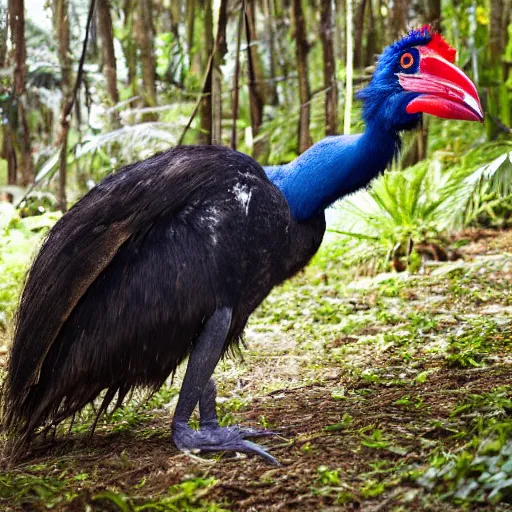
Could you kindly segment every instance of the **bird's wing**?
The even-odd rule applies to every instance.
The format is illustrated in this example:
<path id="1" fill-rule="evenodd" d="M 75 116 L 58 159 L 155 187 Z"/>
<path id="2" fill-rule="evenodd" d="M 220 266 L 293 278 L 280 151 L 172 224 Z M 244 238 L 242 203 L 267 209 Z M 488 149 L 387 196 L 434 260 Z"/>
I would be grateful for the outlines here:
<path id="1" fill-rule="evenodd" d="M 89 287 L 109 264 L 123 243 L 130 238 L 143 234 L 159 216 L 179 211 L 199 192 L 205 196 L 217 178 L 214 157 L 228 166 L 230 159 L 241 155 L 224 148 L 216 148 L 216 153 L 204 147 L 185 147 L 175 149 L 126 168 L 107 178 L 79 201 L 51 230 L 30 270 L 19 306 L 9 368 L 6 399 L 6 411 L 16 409 L 15 403 L 22 403 L 32 385 L 37 383 L 44 360 L 66 320 Z M 263 171 L 255 161 L 246 156 L 249 169 L 264 176 Z M 8 413 L 5 421 L 9 424 Z"/>

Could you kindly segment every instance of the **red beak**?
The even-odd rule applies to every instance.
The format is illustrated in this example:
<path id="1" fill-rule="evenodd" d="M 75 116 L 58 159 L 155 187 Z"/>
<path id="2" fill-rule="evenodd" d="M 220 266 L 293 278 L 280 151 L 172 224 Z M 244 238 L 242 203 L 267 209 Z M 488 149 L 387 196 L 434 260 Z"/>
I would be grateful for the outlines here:
<path id="1" fill-rule="evenodd" d="M 434 50 L 426 46 L 420 48 L 420 65 L 418 74 L 398 73 L 399 81 L 404 90 L 421 93 L 421 95 L 412 100 L 405 109 L 409 113 L 427 113 L 443 118 L 476 121 L 484 121 L 484 116 L 479 97 L 475 85 L 460 69 L 442 57 Z"/>

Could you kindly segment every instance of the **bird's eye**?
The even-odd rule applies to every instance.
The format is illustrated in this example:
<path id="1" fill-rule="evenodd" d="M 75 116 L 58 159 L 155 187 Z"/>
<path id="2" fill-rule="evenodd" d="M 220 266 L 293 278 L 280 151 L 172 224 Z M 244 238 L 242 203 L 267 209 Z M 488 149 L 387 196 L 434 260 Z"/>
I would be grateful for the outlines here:
<path id="1" fill-rule="evenodd" d="M 402 55 L 400 59 L 400 66 L 404 69 L 408 69 L 412 67 L 414 63 L 414 58 L 412 54 L 408 52 L 407 52 L 403 54 Z"/>

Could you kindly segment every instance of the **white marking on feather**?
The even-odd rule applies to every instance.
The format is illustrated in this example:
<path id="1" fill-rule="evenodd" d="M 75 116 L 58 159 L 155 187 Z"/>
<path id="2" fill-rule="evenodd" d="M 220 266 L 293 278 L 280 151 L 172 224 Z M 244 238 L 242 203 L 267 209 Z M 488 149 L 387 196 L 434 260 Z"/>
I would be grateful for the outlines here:
<path id="1" fill-rule="evenodd" d="M 252 194 L 252 190 L 250 190 L 248 186 L 244 184 L 237 183 L 233 188 L 233 192 L 235 196 L 241 205 L 245 210 L 245 214 L 248 215 L 249 205 L 251 198 Z"/>

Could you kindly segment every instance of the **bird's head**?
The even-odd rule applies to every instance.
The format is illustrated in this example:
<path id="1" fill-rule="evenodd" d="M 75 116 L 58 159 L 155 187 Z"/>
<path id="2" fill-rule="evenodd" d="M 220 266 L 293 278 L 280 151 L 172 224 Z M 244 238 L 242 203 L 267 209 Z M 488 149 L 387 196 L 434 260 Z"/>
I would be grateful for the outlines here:
<path id="1" fill-rule="evenodd" d="M 422 113 L 428 113 L 442 118 L 477 121 L 483 121 L 484 116 L 476 88 L 472 81 L 454 64 L 456 52 L 440 35 L 432 30 L 430 26 L 425 26 L 417 30 L 410 32 L 407 36 L 387 47 L 379 58 L 376 69 L 369 85 L 357 95 L 364 102 L 363 113 L 367 124 L 376 122 L 388 129 L 399 131 L 413 128 L 419 123 Z"/>

